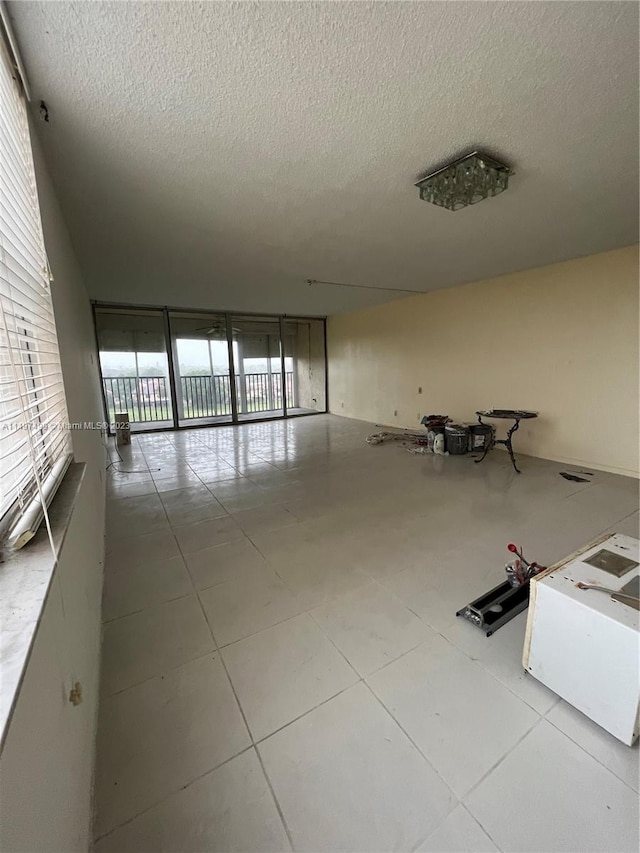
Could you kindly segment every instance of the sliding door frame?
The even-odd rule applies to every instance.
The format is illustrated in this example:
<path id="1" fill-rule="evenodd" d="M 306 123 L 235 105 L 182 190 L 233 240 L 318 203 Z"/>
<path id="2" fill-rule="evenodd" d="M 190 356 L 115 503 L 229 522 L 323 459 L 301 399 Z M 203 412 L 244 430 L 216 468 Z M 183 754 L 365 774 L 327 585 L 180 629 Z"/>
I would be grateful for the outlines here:
<path id="1" fill-rule="evenodd" d="M 327 340 L 327 316 L 307 315 L 271 315 L 261 312 L 231 311 L 216 311 L 209 309 L 187 308 L 183 306 L 176 306 L 144 304 L 133 304 L 92 300 L 91 303 L 98 360 L 101 394 L 106 419 L 108 422 L 108 411 L 100 358 L 100 347 L 97 326 L 97 313 L 102 308 L 106 308 L 136 311 L 141 310 L 154 310 L 162 312 L 164 333 L 169 375 L 169 384 L 172 403 L 173 427 L 165 426 L 140 430 L 136 430 L 136 434 L 243 425 L 324 414 L 328 413 L 329 395 Z M 232 413 L 232 422 L 192 425 L 180 425 L 178 413 L 178 397 L 170 319 L 170 312 L 197 313 L 225 318 L 229 363 L 230 392 Z M 232 318 L 235 314 L 247 317 L 269 317 L 279 321 L 280 357 L 283 408 L 283 415 L 268 416 L 244 421 L 238 419 L 238 406 L 235 368 L 233 354 L 233 337 Z M 288 318 L 295 320 L 310 320 L 323 321 L 325 388 L 325 405 L 323 410 L 297 413 L 289 413 L 286 398 L 285 323 Z"/>
<path id="2" fill-rule="evenodd" d="M 233 349 L 233 331 L 231 314 L 226 312 L 225 317 L 228 354 L 230 386 L 230 390 L 232 413 L 232 424 L 238 424 L 238 414 L 237 391 L 235 375 L 235 367 Z"/>
<path id="3" fill-rule="evenodd" d="M 283 410 L 283 417 L 287 419 L 287 402 L 286 398 L 287 394 L 285 355 L 284 318 L 281 314 L 279 317 L 279 334 L 281 377 L 282 400 Z M 326 352 L 325 354 L 325 361 L 326 359 Z"/>
<path id="4" fill-rule="evenodd" d="M 165 345 L 167 351 L 169 374 L 169 382 L 172 401 L 173 429 L 178 429 L 180 417 L 176 378 L 175 374 L 174 353 L 169 313 L 167 310 L 163 310 Z"/>

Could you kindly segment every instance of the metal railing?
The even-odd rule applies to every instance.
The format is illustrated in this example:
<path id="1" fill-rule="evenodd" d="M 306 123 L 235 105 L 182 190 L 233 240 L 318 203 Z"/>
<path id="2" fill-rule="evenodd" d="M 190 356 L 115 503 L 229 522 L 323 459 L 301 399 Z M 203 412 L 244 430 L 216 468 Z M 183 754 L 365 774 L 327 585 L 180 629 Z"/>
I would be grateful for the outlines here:
<path id="1" fill-rule="evenodd" d="M 181 377 L 180 382 L 182 398 L 183 418 L 188 419 L 212 417 L 232 414 L 230 380 L 229 375 L 205 375 L 203 376 L 189 376 Z"/>
<path id="2" fill-rule="evenodd" d="M 150 376 L 139 376 L 137 377 L 107 377 L 103 379 L 103 384 L 109 421 L 113 423 L 115 412 L 128 411 L 131 422 L 152 422 L 172 420 L 170 396 L 166 377 Z"/>
<path id="3" fill-rule="evenodd" d="M 278 373 L 253 373 L 244 375 L 244 397 L 242 393 L 242 377 L 236 376 L 238 408 L 240 413 L 253 413 L 279 410 L 283 409 L 282 388 L 282 375 Z M 285 376 L 286 386 L 286 403 L 288 408 L 294 408 L 295 402 L 293 372 L 287 372 Z"/>
<path id="4" fill-rule="evenodd" d="M 170 398 L 167 377 L 108 377 L 103 379 L 103 383 L 109 419 L 113 423 L 115 412 L 128 411 L 131 422 L 154 422 L 172 419 Z M 187 420 L 232 415 L 230 377 L 226 375 L 204 375 L 200 376 L 184 376 L 180 378 L 180 391 L 182 398 L 182 417 Z M 239 414 L 266 412 L 282 409 L 282 376 L 278 373 L 253 373 L 236 376 L 236 389 Z M 295 406 L 294 380 L 293 372 L 286 372 L 286 395 L 288 409 Z"/>
<path id="5" fill-rule="evenodd" d="M 183 407 L 183 418 L 190 419 L 231 415 L 230 377 L 226 375 L 182 376 L 180 381 Z M 250 373 L 243 376 L 236 376 L 236 390 L 239 414 L 266 412 L 282 409 L 282 376 L 277 373 Z M 287 372 L 286 379 L 287 407 L 295 406 L 293 372 Z"/>

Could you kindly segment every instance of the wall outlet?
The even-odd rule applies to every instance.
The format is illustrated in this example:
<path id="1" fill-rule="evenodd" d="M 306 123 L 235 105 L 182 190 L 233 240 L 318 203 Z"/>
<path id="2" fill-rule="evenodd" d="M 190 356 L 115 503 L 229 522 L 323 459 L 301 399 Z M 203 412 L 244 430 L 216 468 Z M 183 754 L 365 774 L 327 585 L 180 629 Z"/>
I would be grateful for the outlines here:
<path id="1" fill-rule="evenodd" d="M 398 415 L 398 410 L 396 410 L 398 409 L 394 410 L 394 417 L 397 417 Z"/>
<path id="2" fill-rule="evenodd" d="M 422 386 L 419 386 L 418 389 L 418 394 L 422 394 Z"/>

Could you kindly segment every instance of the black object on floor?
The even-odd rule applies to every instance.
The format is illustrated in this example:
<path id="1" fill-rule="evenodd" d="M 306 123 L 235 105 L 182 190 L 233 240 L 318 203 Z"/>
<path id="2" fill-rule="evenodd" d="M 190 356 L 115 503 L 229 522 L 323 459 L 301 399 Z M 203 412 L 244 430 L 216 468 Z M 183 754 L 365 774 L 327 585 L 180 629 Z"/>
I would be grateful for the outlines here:
<path id="1" fill-rule="evenodd" d="M 528 607 L 529 601 L 529 581 L 515 587 L 511 586 L 510 581 L 505 581 L 470 603 L 457 612 L 456 615 L 465 618 L 473 624 L 485 631 L 487 637 L 489 637 L 502 626 Z"/>
<path id="2" fill-rule="evenodd" d="M 583 477 L 578 476 L 567 472 L 559 472 L 561 476 L 567 480 L 571 481 L 580 482 L 591 482 L 591 481 Z"/>

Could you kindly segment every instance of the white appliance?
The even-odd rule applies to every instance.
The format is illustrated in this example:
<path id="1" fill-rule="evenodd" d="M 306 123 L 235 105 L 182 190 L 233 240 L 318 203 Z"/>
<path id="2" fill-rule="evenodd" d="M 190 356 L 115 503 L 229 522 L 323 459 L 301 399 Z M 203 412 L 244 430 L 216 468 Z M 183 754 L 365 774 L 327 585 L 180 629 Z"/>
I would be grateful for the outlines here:
<path id="1" fill-rule="evenodd" d="M 610 534 L 604 536 L 532 579 L 530 583 L 530 600 L 522 664 L 529 673 L 625 744 L 630 745 L 638 738 L 640 697 L 640 612 L 634 605 L 633 594 L 638 595 L 639 575 L 639 540 L 620 534 Z M 625 590 L 632 598 L 615 600 L 608 592 L 579 588 L 578 583 L 591 584 L 617 591 Z"/>

